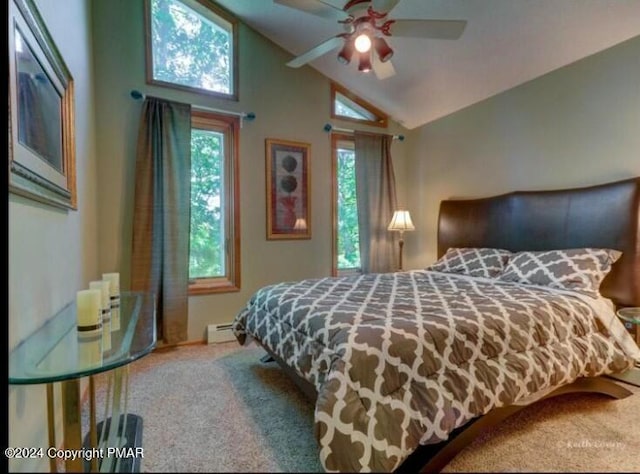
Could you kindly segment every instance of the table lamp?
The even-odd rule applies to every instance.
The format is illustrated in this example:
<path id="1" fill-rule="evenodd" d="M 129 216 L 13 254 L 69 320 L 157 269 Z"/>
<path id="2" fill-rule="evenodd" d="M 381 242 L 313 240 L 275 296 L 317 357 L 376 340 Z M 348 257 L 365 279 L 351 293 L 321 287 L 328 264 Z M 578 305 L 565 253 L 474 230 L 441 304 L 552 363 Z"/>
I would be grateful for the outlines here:
<path id="1" fill-rule="evenodd" d="M 404 231 L 411 231 L 415 230 L 409 211 L 405 210 L 396 210 L 388 227 L 388 231 L 395 231 L 400 232 L 399 247 L 399 270 L 403 271 L 403 247 L 404 243 L 403 238 Z"/>
<path id="2" fill-rule="evenodd" d="M 307 224 L 305 219 L 303 218 L 297 218 L 294 226 L 294 230 L 299 231 L 306 231 L 307 229 Z"/>

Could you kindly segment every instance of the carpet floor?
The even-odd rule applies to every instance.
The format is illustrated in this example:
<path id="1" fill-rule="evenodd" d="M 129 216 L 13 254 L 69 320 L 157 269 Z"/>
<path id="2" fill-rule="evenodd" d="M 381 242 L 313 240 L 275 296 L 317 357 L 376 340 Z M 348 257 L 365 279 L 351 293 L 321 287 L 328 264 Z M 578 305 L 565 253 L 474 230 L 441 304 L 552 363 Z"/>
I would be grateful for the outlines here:
<path id="1" fill-rule="evenodd" d="M 158 350 L 130 365 L 129 412 L 142 416 L 144 456 L 141 465 L 142 472 L 322 472 L 313 431 L 313 406 L 275 363 L 261 363 L 259 359 L 265 353 L 255 346 L 241 347 L 234 342 L 220 344 L 183 346 Z M 636 394 L 623 400 L 614 400 L 595 394 L 572 394 L 540 402 L 521 411 L 475 441 L 446 466 L 443 472 L 640 472 L 640 388 L 625 385 Z M 98 407 L 103 406 L 106 375 L 96 376 Z"/>

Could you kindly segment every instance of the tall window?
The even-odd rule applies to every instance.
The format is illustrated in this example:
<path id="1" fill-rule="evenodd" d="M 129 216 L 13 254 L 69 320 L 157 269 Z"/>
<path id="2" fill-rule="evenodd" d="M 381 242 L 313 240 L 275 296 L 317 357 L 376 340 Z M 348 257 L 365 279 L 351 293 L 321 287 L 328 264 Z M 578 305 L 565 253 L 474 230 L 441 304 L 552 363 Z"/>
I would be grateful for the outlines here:
<path id="1" fill-rule="evenodd" d="M 189 267 L 190 293 L 194 294 L 240 290 L 239 226 L 237 156 L 237 132 L 239 123 L 238 119 L 211 113 L 192 112 L 191 152 L 191 207 Z"/>
<path id="2" fill-rule="evenodd" d="M 237 99 L 236 48 L 236 21 L 229 15 L 209 1 L 203 0 L 146 0 L 147 10 L 147 82 L 193 90 L 227 98 Z"/>
<path id="3" fill-rule="evenodd" d="M 334 275 L 356 272 L 360 270 L 359 238 L 358 227 L 358 211 L 356 197 L 355 157 L 353 137 L 340 134 L 332 134 L 333 160 L 333 203 L 334 227 L 333 246 L 334 252 L 333 271 Z"/>

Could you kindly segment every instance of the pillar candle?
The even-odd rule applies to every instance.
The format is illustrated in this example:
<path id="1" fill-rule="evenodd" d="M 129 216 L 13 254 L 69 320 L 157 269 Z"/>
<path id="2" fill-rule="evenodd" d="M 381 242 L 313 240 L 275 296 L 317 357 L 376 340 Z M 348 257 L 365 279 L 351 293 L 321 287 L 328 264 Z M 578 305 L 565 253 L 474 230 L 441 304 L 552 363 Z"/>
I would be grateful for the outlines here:
<path id="1" fill-rule="evenodd" d="M 120 295 L 120 282 L 119 273 L 102 273 L 102 279 L 110 281 L 110 295 L 111 297 Z"/>
<path id="2" fill-rule="evenodd" d="M 79 331 L 86 331 L 95 330 L 101 328 L 101 304 L 102 294 L 100 290 L 94 289 L 85 289 L 77 292 L 76 301 L 77 325 Z"/>
<path id="3" fill-rule="evenodd" d="M 110 281 L 106 280 L 102 280 L 98 281 L 94 281 L 90 282 L 90 288 L 97 289 L 101 291 L 101 315 L 103 327 L 103 331 L 110 327 L 111 315 L 110 292 Z"/>
<path id="4" fill-rule="evenodd" d="M 119 273 L 103 273 L 103 280 L 109 281 L 110 301 L 110 325 L 111 331 L 116 331 L 120 329 L 120 292 Z"/>
<path id="5" fill-rule="evenodd" d="M 101 308 L 104 312 L 105 309 L 110 309 L 110 281 L 106 280 L 102 280 L 98 281 L 94 281 L 90 282 L 90 289 L 97 289 L 101 291 Z"/>

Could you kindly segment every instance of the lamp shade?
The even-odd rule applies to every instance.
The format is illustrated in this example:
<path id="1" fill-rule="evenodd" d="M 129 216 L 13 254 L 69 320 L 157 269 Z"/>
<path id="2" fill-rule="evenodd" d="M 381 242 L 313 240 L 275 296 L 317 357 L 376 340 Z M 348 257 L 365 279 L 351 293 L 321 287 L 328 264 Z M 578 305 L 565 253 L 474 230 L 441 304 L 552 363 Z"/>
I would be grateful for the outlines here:
<path id="1" fill-rule="evenodd" d="M 380 37 L 376 37 L 373 41 L 374 47 L 380 61 L 381 62 L 386 62 L 391 59 L 394 53 L 390 46 L 387 43 L 384 38 Z"/>
<path id="2" fill-rule="evenodd" d="M 345 64 L 349 64 L 353 55 L 355 50 L 354 40 L 350 39 L 345 42 L 345 43 L 338 55 L 338 59 L 341 63 Z"/>
<path id="3" fill-rule="evenodd" d="M 294 226 L 294 230 L 306 230 L 307 228 L 307 224 L 305 219 L 303 218 L 297 218 Z"/>
<path id="4" fill-rule="evenodd" d="M 388 227 L 388 230 L 393 231 L 411 231 L 415 230 L 409 211 L 405 210 L 396 210 L 393 215 L 392 219 Z"/>
<path id="5" fill-rule="evenodd" d="M 371 61 L 369 53 L 360 53 L 358 70 L 362 72 L 367 72 L 371 71 L 372 67 Z"/>

